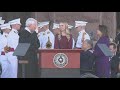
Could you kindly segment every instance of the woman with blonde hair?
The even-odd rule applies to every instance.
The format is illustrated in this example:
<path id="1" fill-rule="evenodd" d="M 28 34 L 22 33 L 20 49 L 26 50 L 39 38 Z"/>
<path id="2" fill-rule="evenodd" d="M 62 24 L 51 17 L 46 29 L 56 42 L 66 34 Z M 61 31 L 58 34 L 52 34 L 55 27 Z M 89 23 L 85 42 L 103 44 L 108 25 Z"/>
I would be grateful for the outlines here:
<path id="1" fill-rule="evenodd" d="M 60 30 L 59 35 L 58 33 L 55 37 L 55 43 L 54 48 L 57 49 L 72 49 L 73 45 L 72 47 L 73 43 L 72 34 L 70 34 L 70 32 L 68 28 L 68 24 L 65 22 L 61 22 L 59 25 Z"/>

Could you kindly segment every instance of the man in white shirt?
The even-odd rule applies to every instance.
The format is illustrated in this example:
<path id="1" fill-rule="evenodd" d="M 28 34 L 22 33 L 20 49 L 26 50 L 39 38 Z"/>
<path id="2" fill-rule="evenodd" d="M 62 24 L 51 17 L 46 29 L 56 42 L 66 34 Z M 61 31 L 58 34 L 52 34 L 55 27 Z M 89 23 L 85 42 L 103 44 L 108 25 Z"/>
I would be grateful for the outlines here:
<path id="1" fill-rule="evenodd" d="M 11 65 L 10 71 L 11 73 L 11 78 L 17 78 L 17 73 L 18 65 L 18 61 L 17 56 L 13 56 L 13 54 L 19 42 L 19 40 L 18 29 L 19 31 L 21 26 L 20 19 L 20 18 L 16 19 L 13 19 L 15 20 L 9 21 L 9 22 L 12 28 L 12 29 L 8 36 L 8 46 L 10 47 L 10 51 L 8 52 L 9 58 L 8 59 Z"/>
<path id="2" fill-rule="evenodd" d="M 10 69 L 10 62 L 8 60 L 9 56 L 7 55 L 9 51 L 8 42 L 8 36 L 11 29 L 10 24 L 9 23 L 5 23 L 5 24 L 0 25 L 0 27 L 3 32 L 2 36 L 1 34 L 0 43 L 0 62 L 2 69 L 1 78 L 10 78 L 10 72 L 11 74 Z"/>
<path id="3" fill-rule="evenodd" d="M 90 36 L 86 33 L 85 28 L 85 27 L 88 22 L 82 21 L 75 21 L 75 27 L 76 29 L 79 33 L 76 44 L 76 48 L 81 49 L 82 47 L 83 42 L 87 39 L 90 40 Z"/>
<path id="4" fill-rule="evenodd" d="M 75 45 L 75 41 L 73 37 L 73 42 L 72 49 L 74 49 Z M 68 29 L 72 30 L 73 26 L 72 25 L 68 25 Z"/>
<path id="5" fill-rule="evenodd" d="M 41 22 L 38 22 L 38 35 L 37 33 L 38 39 L 41 33 L 42 31 L 43 33 L 43 27 L 42 29 L 43 26 Z"/>
<path id="6" fill-rule="evenodd" d="M 54 35 L 59 34 L 60 33 L 59 24 L 55 23 L 53 23 L 53 27 L 52 30 Z"/>
<path id="7" fill-rule="evenodd" d="M 4 24 L 5 20 L 2 20 L 2 17 L 0 17 L 0 25 Z M 0 32 L 0 36 L 1 36 L 3 31 L 1 29 Z"/>
<path id="8" fill-rule="evenodd" d="M 45 21 L 47 22 L 41 22 L 42 26 L 42 27 L 44 31 L 42 32 L 41 33 L 39 37 L 40 45 L 40 49 L 54 49 L 54 39 L 55 39 L 54 35 L 49 29 L 49 21 Z"/>

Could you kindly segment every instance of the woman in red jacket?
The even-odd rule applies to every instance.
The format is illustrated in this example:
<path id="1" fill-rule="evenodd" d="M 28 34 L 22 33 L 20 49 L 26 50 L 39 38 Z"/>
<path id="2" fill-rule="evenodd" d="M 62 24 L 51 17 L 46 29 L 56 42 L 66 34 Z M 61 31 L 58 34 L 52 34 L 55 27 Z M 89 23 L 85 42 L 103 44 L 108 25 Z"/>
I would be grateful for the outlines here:
<path id="1" fill-rule="evenodd" d="M 57 49 L 72 49 L 73 41 L 72 34 L 70 34 L 70 32 L 68 28 L 68 24 L 64 22 L 62 22 L 59 24 L 60 32 L 60 33 L 55 36 L 55 43 L 54 48 Z"/>

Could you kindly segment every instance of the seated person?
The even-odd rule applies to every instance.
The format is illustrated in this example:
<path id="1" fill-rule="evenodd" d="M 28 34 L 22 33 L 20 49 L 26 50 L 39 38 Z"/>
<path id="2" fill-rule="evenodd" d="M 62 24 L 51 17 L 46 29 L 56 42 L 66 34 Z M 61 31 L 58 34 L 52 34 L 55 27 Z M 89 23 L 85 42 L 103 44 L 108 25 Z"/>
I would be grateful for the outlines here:
<path id="1" fill-rule="evenodd" d="M 120 68 L 120 63 L 119 65 L 120 59 L 120 54 L 118 52 L 116 55 L 117 49 L 117 45 L 114 43 L 110 43 L 109 47 L 110 51 L 114 54 L 113 55 L 110 60 L 111 68 L 111 78 L 117 78 L 117 74 L 118 74 L 120 70 L 119 66 Z"/>
<path id="2" fill-rule="evenodd" d="M 93 68 L 95 63 L 94 59 L 95 61 L 95 57 L 94 57 L 92 48 L 93 46 L 93 42 L 91 40 L 87 39 L 83 42 L 82 48 L 83 50 L 83 52 L 81 52 L 80 61 L 80 73 L 81 75 L 87 73 L 95 74 L 94 73 L 94 69 Z"/>

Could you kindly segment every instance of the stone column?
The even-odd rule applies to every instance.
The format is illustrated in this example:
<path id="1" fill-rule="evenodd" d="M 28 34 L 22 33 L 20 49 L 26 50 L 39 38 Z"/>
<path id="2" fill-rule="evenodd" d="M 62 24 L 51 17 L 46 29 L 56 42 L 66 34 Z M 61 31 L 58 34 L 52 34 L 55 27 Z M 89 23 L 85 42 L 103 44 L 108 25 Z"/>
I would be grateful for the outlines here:
<path id="1" fill-rule="evenodd" d="M 99 12 L 99 22 L 102 26 L 102 22 L 103 18 L 102 20 L 103 14 L 103 12 Z"/>
<path id="2" fill-rule="evenodd" d="M 102 20 L 103 24 L 107 26 L 108 27 L 108 31 L 109 37 L 113 38 L 114 39 L 116 35 L 116 12 L 103 12 Z"/>
<path id="3" fill-rule="evenodd" d="M 114 21 L 114 27 L 113 25 L 114 34 L 113 32 L 114 38 L 114 40 L 116 36 L 117 26 L 116 13 L 117 12 L 114 12 L 113 21 L 114 19 L 113 23 Z"/>

